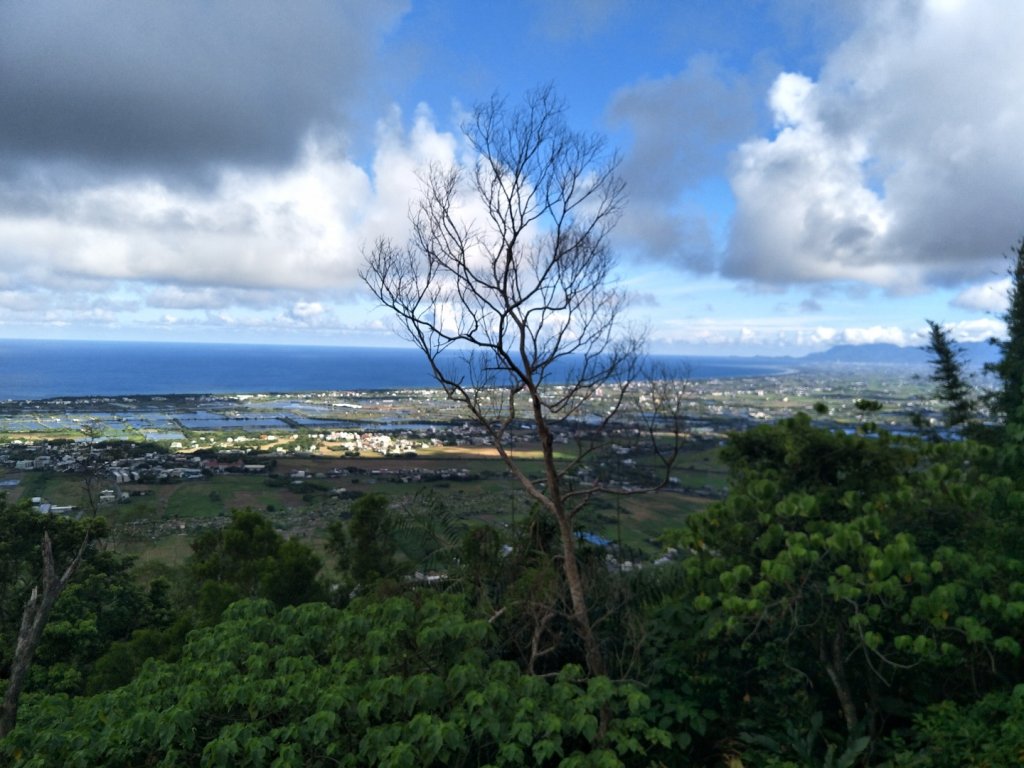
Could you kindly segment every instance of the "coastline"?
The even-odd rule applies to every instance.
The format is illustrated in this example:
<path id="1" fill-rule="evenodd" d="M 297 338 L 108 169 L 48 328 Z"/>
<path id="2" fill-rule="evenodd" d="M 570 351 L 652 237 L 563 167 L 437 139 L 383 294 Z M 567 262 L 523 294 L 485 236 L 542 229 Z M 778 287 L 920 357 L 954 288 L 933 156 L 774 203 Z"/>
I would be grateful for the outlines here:
<path id="1" fill-rule="evenodd" d="M 182 397 L 192 392 L 201 397 L 270 393 L 290 394 L 335 391 L 382 391 L 428 389 L 437 385 L 421 352 L 413 348 L 390 348 L 104 342 L 0 341 L 0 402 L 29 402 L 113 397 Z M 692 356 L 650 355 L 650 360 L 681 372 L 681 377 L 692 380 L 777 375 L 792 367 L 792 362 Z"/>

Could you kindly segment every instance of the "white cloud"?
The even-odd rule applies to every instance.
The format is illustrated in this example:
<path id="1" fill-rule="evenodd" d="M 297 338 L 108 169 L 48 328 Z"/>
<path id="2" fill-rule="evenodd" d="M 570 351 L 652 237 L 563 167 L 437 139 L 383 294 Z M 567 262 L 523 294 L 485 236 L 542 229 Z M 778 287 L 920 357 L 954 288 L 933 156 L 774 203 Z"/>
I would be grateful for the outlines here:
<path id="1" fill-rule="evenodd" d="M 832 134 L 818 117 L 819 109 L 817 86 L 802 75 L 784 74 L 777 79 L 769 97 L 779 131 L 775 139 L 749 142 L 740 147 L 732 180 L 737 206 L 725 272 L 766 282 L 860 280 L 884 284 L 897 279 L 898 267 L 865 263 L 865 257 L 878 247 L 890 224 L 878 196 L 865 187 L 862 167 L 867 157 L 865 144 L 857 138 Z"/>
<path id="2" fill-rule="evenodd" d="M 229 306 L 237 301 L 231 292 L 212 288 L 186 287 L 175 285 L 156 287 L 146 295 L 146 304 L 151 307 L 169 309 L 196 309 L 222 307 Z"/>
<path id="3" fill-rule="evenodd" d="M 815 329 L 811 338 L 812 342 L 818 344 L 831 343 L 837 338 L 839 331 L 833 328 L 827 327 L 819 327 Z"/>
<path id="4" fill-rule="evenodd" d="M 650 341 L 655 349 L 664 350 L 685 348 L 693 354 L 718 355 L 725 349 L 739 353 L 771 356 L 804 354 L 838 345 L 859 345 L 877 343 L 888 343 L 903 347 L 920 346 L 925 343 L 927 331 L 925 326 L 909 328 L 894 324 L 860 325 L 804 325 L 800 316 L 788 317 L 760 317 L 726 318 L 697 317 L 659 323 L 652 331 Z M 985 340 L 1000 333 L 1002 326 L 998 321 L 982 319 L 951 324 L 950 328 L 954 338 L 963 341 Z"/>
<path id="5" fill-rule="evenodd" d="M 888 343 L 903 346 L 916 343 L 915 337 L 902 328 L 891 326 L 873 326 L 864 328 L 846 328 L 842 330 L 836 341 L 840 343 L 855 345 L 877 343 Z"/>
<path id="6" fill-rule="evenodd" d="M 405 240 L 409 202 L 418 189 L 416 171 L 431 161 L 450 162 L 454 156 L 455 139 L 435 128 L 429 112 L 420 109 L 407 133 L 398 114 L 380 127 L 372 177 L 345 155 L 338 142 L 309 137 L 299 163 L 283 171 L 237 168 L 223 171 L 212 190 L 177 188 L 152 180 L 114 180 L 66 192 L 34 212 L 0 211 L 0 269 L 4 285 L 18 286 L 20 292 L 54 296 L 109 294 L 121 290 L 145 294 L 148 306 L 171 309 L 222 309 L 238 305 L 298 307 L 308 312 L 321 300 L 342 298 L 357 286 L 363 248 L 381 234 Z"/>
<path id="7" fill-rule="evenodd" d="M 323 306 L 318 302 L 298 302 L 291 310 L 292 316 L 299 319 L 306 320 L 318 317 L 323 315 L 325 311 Z"/>
<path id="8" fill-rule="evenodd" d="M 1008 303 L 1008 293 L 1011 283 L 1010 277 L 966 288 L 955 297 L 951 302 L 953 306 L 964 309 L 996 313 L 1004 312 Z"/>
<path id="9" fill-rule="evenodd" d="M 1024 130 L 1024 57 L 1006 41 L 1006 30 L 1024 26 L 1024 5 L 1014 0 L 979 3 L 909 3 L 892 1 L 868 4 L 861 27 L 830 56 L 817 79 L 785 72 L 776 79 L 769 98 L 778 125 L 775 137 L 745 142 L 737 151 L 731 178 L 737 206 L 724 270 L 728 275 L 770 283 L 834 281 L 862 282 L 900 293 L 982 277 L 991 271 L 1000 254 L 1018 238 L 1022 225 L 1020 202 L 1024 197 L 1024 154 L 1018 150 Z"/>
<path id="10" fill-rule="evenodd" d="M 841 343 L 841 331 L 824 327 L 810 329 L 801 325 L 798 319 L 774 316 L 769 317 L 720 318 L 710 317 L 692 317 L 663 320 L 651 328 L 650 341 L 654 349 L 688 348 L 700 354 L 718 355 L 727 349 L 745 354 L 786 355 L 820 349 L 834 343 Z"/>
<path id="11" fill-rule="evenodd" d="M 995 337 L 1004 337 L 1006 328 L 1005 324 L 1000 320 L 993 318 L 981 318 L 970 320 L 945 324 L 953 338 L 960 342 L 983 342 Z M 922 331 L 922 339 L 925 335 L 925 331 Z"/>

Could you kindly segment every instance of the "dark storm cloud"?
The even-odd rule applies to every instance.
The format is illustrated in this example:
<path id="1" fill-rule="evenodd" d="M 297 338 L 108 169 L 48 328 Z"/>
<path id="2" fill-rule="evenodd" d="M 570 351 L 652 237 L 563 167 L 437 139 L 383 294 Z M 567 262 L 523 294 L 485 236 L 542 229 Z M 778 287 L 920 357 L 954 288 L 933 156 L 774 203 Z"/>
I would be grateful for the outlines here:
<path id="1" fill-rule="evenodd" d="M 293 158 L 304 134 L 313 124 L 344 122 L 346 104 L 360 94 L 378 33 L 397 18 L 403 3 L 306 1 L 283 3 L 252 0 L 133 2 L 106 0 L 13 0 L 0 4 L 0 161 L 8 174 L 35 161 L 83 163 L 95 167 L 138 171 L 155 169 L 187 174 L 229 163 L 260 165 L 284 163 Z"/>
<path id="2" fill-rule="evenodd" d="M 649 204 L 643 206 L 633 205 L 627 209 L 615 233 L 615 239 L 627 250 L 639 243 L 642 249 L 637 255 L 646 258 L 664 262 L 678 268 L 700 273 L 713 271 L 716 256 L 714 240 L 706 219 L 701 216 L 687 216 L 673 210 Z"/>
<path id="3" fill-rule="evenodd" d="M 609 117 L 613 124 L 626 123 L 633 132 L 634 140 L 624 160 L 623 172 L 630 184 L 630 193 L 654 196 L 668 196 L 712 173 L 720 171 L 727 155 L 739 140 L 749 135 L 756 125 L 759 96 L 745 79 L 723 70 L 710 57 L 698 57 L 691 61 L 686 70 L 677 75 L 659 80 L 641 82 L 616 94 L 609 109 Z"/>
<path id="4" fill-rule="evenodd" d="M 758 109 L 755 91 L 745 79 L 722 70 L 712 58 L 698 56 L 678 75 L 654 81 L 644 81 L 616 93 L 607 112 L 611 123 L 627 125 L 634 138 L 624 157 L 621 172 L 627 184 L 631 201 L 621 226 L 642 244 L 646 256 L 697 272 L 708 272 L 714 268 L 716 256 L 708 222 L 680 214 L 675 204 L 686 191 L 725 167 L 727 155 L 737 141 L 749 134 L 756 124 Z"/>

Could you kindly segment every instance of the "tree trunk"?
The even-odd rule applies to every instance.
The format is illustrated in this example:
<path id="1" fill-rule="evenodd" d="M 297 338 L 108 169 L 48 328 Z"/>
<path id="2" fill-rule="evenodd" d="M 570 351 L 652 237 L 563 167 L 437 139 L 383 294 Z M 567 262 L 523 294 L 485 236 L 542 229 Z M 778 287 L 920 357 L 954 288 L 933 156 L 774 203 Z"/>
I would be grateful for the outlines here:
<path id="1" fill-rule="evenodd" d="M 535 422 L 542 448 L 550 510 L 557 520 L 563 553 L 563 570 L 569 590 L 572 606 L 572 618 L 583 644 L 588 673 L 593 677 L 607 674 L 601 649 L 591 625 L 584 587 L 576 558 L 576 540 L 572 524 L 572 517 L 566 512 L 554 451 L 554 437 L 543 414 L 540 395 L 537 386 L 531 383 L 528 387 Z"/>
<path id="2" fill-rule="evenodd" d="M 576 543 L 571 521 L 563 514 L 559 514 L 557 519 L 563 552 L 563 570 L 569 590 L 572 606 L 572 617 L 584 646 L 585 659 L 590 676 L 597 676 L 607 674 L 601 650 L 590 621 L 585 592 L 575 553 Z"/>
<path id="3" fill-rule="evenodd" d="M 29 669 L 54 604 L 80 564 L 88 539 L 84 539 L 76 556 L 59 579 L 56 574 L 51 542 L 48 533 L 44 532 L 42 543 L 43 573 L 41 593 L 39 586 L 34 587 L 25 606 L 12 660 L 8 682 L 0 710 L 0 740 L 15 727 L 20 696 L 26 682 Z"/>
<path id="4" fill-rule="evenodd" d="M 859 719 L 845 670 L 844 649 L 844 640 L 841 629 L 837 629 L 832 639 L 831 645 L 828 649 L 825 638 L 821 639 L 819 650 L 821 659 L 836 692 L 847 729 L 848 737 L 853 734 L 859 723 Z"/>

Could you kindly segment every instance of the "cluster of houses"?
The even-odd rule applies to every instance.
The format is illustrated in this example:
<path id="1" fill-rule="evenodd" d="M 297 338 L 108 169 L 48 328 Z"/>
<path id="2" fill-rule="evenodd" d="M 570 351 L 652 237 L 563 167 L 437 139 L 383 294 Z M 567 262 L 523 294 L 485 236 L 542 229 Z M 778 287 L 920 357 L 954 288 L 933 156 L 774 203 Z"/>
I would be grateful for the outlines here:
<path id="1" fill-rule="evenodd" d="M 103 505 L 127 500 L 128 494 L 120 490 L 122 485 L 141 483 L 149 484 L 201 479 L 204 475 L 203 459 L 198 456 L 157 451 L 142 443 L 60 440 L 33 442 L 15 440 L 0 445 L 0 467 L 18 471 L 52 471 L 90 476 L 110 484 L 99 491 L 95 501 Z M 51 514 L 65 514 L 75 511 L 74 507 L 51 504 L 42 498 L 32 498 L 32 506 L 41 512 Z"/>
<path id="2" fill-rule="evenodd" d="M 197 453 L 163 452 L 141 443 L 59 440 L 34 442 L 16 441 L 0 444 L 0 467 L 20 471 L 52 471 L 87 474 L 110 483 L 98 493 L 97 501 L 101 504 L 111 504 L 127 500 L 129 496 L 121 488 L 130 485 L 193 481 L 212 475 L 235 473 L 265 475 L 270 472 L 271 464 L 253 462 L 247 455 L 211 456 L 209 452 Z M 325 473 L 308 473 L 302 470 L 294 470 L 288 478 L 294 483 L 301 483 L 316 477 L 342 477 L 352 475 L 365 475 L 368 483 L 387 480 L 408 483 L 443 481 L 466 481 L 477 477 L 468 470 L 445 468 L 434 470 L 420 468 L 392 467 L 369 470 L 337 467 Z M 314 436 L 340 444 L 345 451 L 373 451 L 383 455 L 414 455 L 417 445 L 439 445 L 437 438 L 414 443 L 412 437 L 339 432 Z M 32 501 L 39 511 L 49 513 L 68 513 L 75 508 L 55 506 L 40 498 Z"/>
<path id="3" fill-rule="evenodd" d="M 412 483 L 446 481 L 468 481 L 478 479 L 478 475 L 465 468 L 442 468 L 434 470 L 420 467 L 386 467 L 365 472 L 371 481 L 378 479 L 393 482 Z M 346 472 L 351 470 L 340 470 Z"/>

